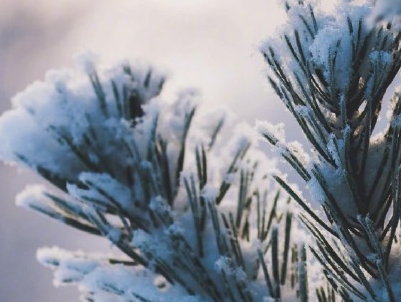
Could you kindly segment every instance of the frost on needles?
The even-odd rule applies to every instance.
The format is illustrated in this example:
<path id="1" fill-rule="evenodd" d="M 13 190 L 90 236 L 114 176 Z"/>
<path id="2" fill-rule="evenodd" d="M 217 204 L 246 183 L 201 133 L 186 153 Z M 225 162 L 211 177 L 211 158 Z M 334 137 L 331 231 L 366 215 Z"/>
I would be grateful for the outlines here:
<path id="1" fill-rule="evenodd" d="M 79 286 L 84 301 L 138 301 L 142 302 L 199 301 L 308 301 L 307 266 L 307 257 L 303 241 L 304 235 L 288 206 L 289 198 L 274 188 L 266 176 L 272 165 L 255 146 L 255 134 L 253 129 L 234 121 L 228 121 L 224 113 L 201 106 L 195 91 L 187 90 L 178 94 L 177 100 L 168 102 L 160 95 L 166 77 L 147 66 L 123 64 L 108 70 L 97 71 L 93 62 L 87 58 L 83 62 L 85 74 L 71 71 L 53 71 L 47 74 L 45 82 L 36 82 L 13 99 L 13 109 L 3 114 L 0 120 L 1 156 L 5 161 L 31 168 L 52 184 L 54 188 L 30 186 L 16 198 L 18 204 L 47 215 L 67 225 L 91 234 L 106 237 L 121 252 L 114 256 L 108 251 L 94 255 L 77 252 L 69 252 L 56 247 L 40 249 L 37 255 L 40 262 L 54 270 L 55 285 L 75 284 Z M 310 287 L 326 292 L 318 282 Z M 331 289 L 327 296 L 334 295 Z"/>
<path id="2" fill-rule="evenodd" d="M 392 16 L 379 17 L 378 8 L 372 11 L 372 1 L 341 1 L 333 13 L 319 11 L 311 1 L 294 0 L 283 2 L 289 19 L 278 36 L 267 41 L 261 48 L 269 69 L 269 82 L 299 124 L 309 144 L 307 149 L 297 142 L 286 142 L 283 124 L 258 123 L 260 132 L 299 175 L 309 192 L 307 199 L 276 170 L 256 147 L 253 129 L 227 119 L 226 114 L 202 106 L 193 90 L 182 91 L 174 101 L 166 101 L 162 93 L 165 77 L 148 66 L 121 64 L 107 70 L 98 70 L 89 56 L 81 60 L 85 72 L 63 71 L 48 72 L 45 82 L 36 82 L 13 99 L 13 108 L 0 117 L 0 156 L 4 161 L 30 168 L 48 181 L 53 187 L 30 186 L 17 197 L 17 204 L 33 209 L 65 224 L 90 234 L 105 237 L 120 251 L 97 253 L 69 252 L 56 247 L 38 250 L 39 262 L 54 269 L 55 285 L 77 284 L 84 301 L 198 302 L 277 302 L 281 301 L 356 302 L 401 302 L 401 198 L 400 193 L 401 93 L 396 90 L 390 102 L 386 128 L 380 132 L 376 128 L 385 95 L 401 66 L 400 31 L 386 20 L 393 20 Z M 268 172 L 283 189 L 281 193 L 267 178 Z M 382 22 L 372 26 L 372 17 Z M 290 205 L 294 199 L 301 210 Z"/>
<path id="3" fill-rule="evenodd" d="M 280 153 L 299 175 L 309 189 L 313 204 L 322 209 L 325 215 L 319 215 L 278 173 L 274 177 L 305 211 L 300 218 L 316 240 L 310 249 L 316 259 L 320 262 L 327 279 L 341 296 L 344 301 L 401 301 L 401 251 L 400 232 L 401 198 L 400 193 L 401 95 L 397 90 L 390 101 L 387 125 L 382 132 L 374 131 L 378 121 L 386 91 L 401 67 L 400 32 L 387 23 L 374 26 L 365 24 L 371 16 L 369 1 L 360 1 L 358 5 L 346 0 L 330 15 L 320 12 L 308 1 L 289 1 L 284 5 L 288 15 L 288 22 L 278 37 L 268 41 L 261 47 L 269 69 L 269 82 L 298 123 L 311 147 L 311 152 L 307 152 L 286 142 L 283 136 L 271 130 L 275 127 L 267 123 L 260 123 L 259 127 L 262 134 Z"/>

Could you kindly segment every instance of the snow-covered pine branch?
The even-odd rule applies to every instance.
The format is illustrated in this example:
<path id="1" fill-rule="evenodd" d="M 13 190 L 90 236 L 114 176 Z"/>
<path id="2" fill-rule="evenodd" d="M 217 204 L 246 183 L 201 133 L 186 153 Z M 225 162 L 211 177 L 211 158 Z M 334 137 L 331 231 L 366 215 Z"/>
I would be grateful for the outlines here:
<path id="1" fill-rule="evenodd" d="M 264 123 L 258 125 L 262 134 L 282 155 L 305 182 L 315 203 L 324 211 L 326 219 L 315 213 L 310 205 L 303 199 L 278 175 L 274 177 L 304 209 L 302 220 L 316 239 L 311 249 L 316 258 L 320 261 L 327 279 L 340 294 L 344 301 L 401 301 L 401 252 L 399 223 L 401 212 L 400 177 L 400 93 L 396 92 L 391 101 L 391 106 L 387 128 L 378 135 L 373 135 L 381 110 L 385 93 L 401 67 L 400 32 L 393 29 L 390 23 L 373 27 L 365 25 L 372 12 L 370 1 L 343 1 L 332 14 L 318 11 L 310 1 L 285 1 L 288 21 L 278 38 L 271 39 L 263 45 L 262 51 L 269 68 L 269 80 L 273 88 L 297 121 L 312 149 L 312 153 L 308 154 L 299 147 L 294 150 L 293 143 L 285 142 L 283 135 L 275 133 L 274 126 Z"/>
<path id="2" fill-rule="evenodd" d="M 31 168 L 54 185 L 52 189 L 40 186 L 29 187 L 16 198 L 18 204 L 35 210 L 82 231 L 107 238 L 124 254 L 123 258 L 110 257 L 109 252 L 91 256 L 81 252 L 72 253 L 57 248 L 43 249 L 38 252 L 39 261 L 55 270 L 55 284 L 77 284 L 85 301 L 139 301 L 143 302 L 176 301 L 245 301 L 313 301 L 315 287 L 321 297 L 332 297 L 333 293 L 312 271 L 308 272 L 315 282 L 308 282 L 307 270 L 315 269 L 306 261 L 305 236 L 299 229 L 288 204 L 291 200 L 275 189 L 266 178 L 270 163 L 255 147 L 255 136 L 251 128 L 231 123 L 232 132 L 224 128 L 225 116 L 217 112 L 204 110 L 198 103 L 196 95 L 191 89 L 179 94 L 177 100 L 171 103 L 163 101 L 160 95 L 165 78 L 151 67 L 123 65 L 98 73 L 93 62 L 84 60 L 85 71 L 89 77 L 69 71 L 54 71 L 48 74 L 45 82 L 36 82 L 13 99 L 14 108 L 0 117 L 1 156 L 5 161 Z M 232 136 L 224 141 L 222 131 Z"/>
<path id="3" fill-rule="evenodd" d="M 390 22 L 393 26 L 397 27 L 398 30 L 401 29 L 401 1 L 397 0 L 374 0 L 374 7 L 368 19 L 371 26 L 374 26 L 378 24 L 383 23 Z"/>

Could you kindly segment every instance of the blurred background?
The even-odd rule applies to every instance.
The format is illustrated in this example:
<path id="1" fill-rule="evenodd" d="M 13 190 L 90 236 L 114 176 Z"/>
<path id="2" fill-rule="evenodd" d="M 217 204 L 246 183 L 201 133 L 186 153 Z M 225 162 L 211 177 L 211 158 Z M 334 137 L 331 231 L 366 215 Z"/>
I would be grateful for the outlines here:
<path id="1" fill-rule="evenodd" d="M 50 69 L 74 66 L 72 56 L 88 49 L 99 54 L 102 64 L 107 65 L 125 59 L 141 59 L 160 67 L 171 75 L 166 89 L 172 92 L 189 86 L 198 88 L 202 93 L 204 101 L 211 106 L 225 104 L 242 119 L 252 124 L 257 119 L 265 119 L 275 122 L 290 120 L 282 105 L 273 94 L 264 76 L 265 63 L 258 51 L 258 44 L 273 33 L 276 26 L 285 21 L 285 16 L 274 0 L 116 0 L 112 1 L 106 0 L 0 0 L 0 112 L 9 109 L 11 97 L 34 81 L 43 79 L 46 71 Z M 109 247 L 106 243 L 58 224 L 41 215 L 18 208 L 14 205 L 15 195 L 30 183 L 41 181 L 33 175 L 1 164 L 0 169 L 0 302 L 78 301 L 78 293 L 75 287 L 55 289 L 52 284 L 52 272 L 40 266 L 34 257 L 37 247 L 58 245 L 64 248 L 94 251 Z"/>

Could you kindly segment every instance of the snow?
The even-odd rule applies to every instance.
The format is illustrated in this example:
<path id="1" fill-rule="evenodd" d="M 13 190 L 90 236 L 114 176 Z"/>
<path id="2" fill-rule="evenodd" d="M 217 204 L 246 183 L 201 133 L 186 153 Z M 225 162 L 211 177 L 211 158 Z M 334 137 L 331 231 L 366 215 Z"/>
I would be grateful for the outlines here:
<path id="1" fill-rule="evenodd" d="M 396 36 L 399 30 L 397 26 L 387 29 L 381 26 L 400 17 L 401 1 L 378 1 L 373 9 L 373 1 L 361 1 L 339 1 L 333 11 L 314 10 L 316 22 L 312 20 L 308 7 L 309 1 L 286 1 L 288 12 L 288 19 L 285 25 L 277 31 L 278 35 L 265 42 L 261 47 L 269 69 L 268 73 L 273 87 L 288 109 L 297 119 L 309 139 L 312 152 L 305 152 L 300 144 L 286 142 L 282 127 L 263 122 L 257 122 L 257 129 L 274 147 L 282 157 L 295 166 L 301 176 L 305 173 L 290 156 L 295 155 L 306 169 L 308 176 L 304 178 L 313 203 L 324 207 L 328 219 L 319 213 L 318 217 L 326 221 L 328 227 L 339 235 L 341 243 L 341 251 L 347 258 L 348 264 L 353 261 L 359 265 L 363 261 L 355 250 L 359 248 L 368 258 L 373 252 L 367 248 L 367 238 L 350 235 L 348 228 L 354 228 L 359 213 L 364 212 L 387 214 L 384 222 L 374 221 L 376 234 L 379 238 L 383 228 L 392 218 L 394 204 L 389 205 L 390 211 L 385 208 L 387 202 L 395 203 L 392 196 L 387 197 L 398 179 L 393 176 L 398 174 L 399 159 L 394 144 L 398 144 L 398 135 L 393 137 L 389 129 L 398 132 L 400 116 L 392 113 L 399 98 L 397 92 L 392 102 L 389 116 L 390 124 L 384 131 L 374 136 L 369 134 L 366 148 L 363 144 L 364 131 L 373 131 L 362 118 L 373 104 L 372 110 L 381 110 L 375 102 L 384 96 L 376 94 L 387 89 L 392 78 L 392 70 L 398 64 L 399 48 Z M 376 284 L 373 278 L 366 282 L 374 284 L 374 290 L 383 300 L 389 301 L 384 284 Z M 362 52 L 364 39 L 371 36 L 372 40 Z M 371 17 L 377 23 L 366 26 Z M 357 284 L 362 292 L 367 292 L 363 285 Z M 394 287 L 398 292 L 399 284 L 394 283 Z M 313 81 L 308 81 L 312 73 Z M 352 108 L 353 102 L 359 106 Z M 287 179 L 281 179 L 287 185 Z M 357 145 L 361 150 L 354 150 Z M 356 112 L 346 112 L 351 109 Z M 351 79 L 355 80 L 351 86 Z M 384 240 L 381 244 L 385 248 Z M 322 117 L 326 123 L 321 122 Z"/>
<path id="2" fill-rule="evenodd" d="M 213 186 L 209 184 L 206 184 L 203 189 L 201 193 L 202 197 L 208 202 L 214 202 L 216 199 L 219 193 L 218 189 L 217 189 Z"/>
<path id="3" fill-rule="evenodd" d="M 372 27 L 380 23 L 392 22 L 395 26 L 399 28 L 401 19 L 401 1 L 397 0 L 376 0 L 374 8 L 369 18 L 369 25 Z"/>
<path id="4" fill-rule="evenodd" d="M 260 277 L 257 249 L 268 249 L 269 241 L 257 237 L 260 225 L 256 225 L 256 213 L 255 196 L 268 191 L 268 201 L 273 200 L 276 190 L 266 179 L 273 166 L 257 148 L 257 132 L 246 124 L 237 122 L 227 131 L 232 138 L 218 143 L 219 148 L 208 148 L 211 133 L 225 115 L 220 112 L 196 114 L 190 128 L 188 123 L 191 114 L 201 107 L 198 93 L 192 89 L 182 90 L 170 104 L 160 93 L 165 77 L 150 67 L 136 66 L 132 69 L 124 63 L 107 71 L 96 71 L 92 53 L 85 53 L 77 59 L 89 80 L 83 74 L 70 71 L 51 71 L 44 81 L 35 83 L 14 99 L 14 108 L 0 117 L 0 135 L 5 136 L 0 152 L 4 160 L 25 165 L 41 173 L 68 195 L 68 200 L 80 210 L 70 214 L 89 224 L 134 259 L 138 258 L 146 264 L 132 266 L 114 263 L 105 255 L 91 255 L 80 252 L 72 253 L 56 248 L 38 251 L 39 261 L 55 270 L 56 285 L 78 284 L 85 297 L 100 302 L 142 300 L 134 295 L 142 295 L 152 301 L 209 301 L 211 285 L 215 285 L 219 294 L 226 297 L 227 291 L 225 286 L 235 284 L 234 297 L 239 300 L 241 287 L 252 295 L 266 292 L 264 281 Z M 316 33 L 308 33 L 303 26 L 302 16 L 309 14 L 309 8 L 294 0 L 289 14 L 290 20 L 282 31 L 294 41 L 294 29 L 302 28 L 301 41 L 306 62 L 322 70 L 332 92 L 339 94 L 339 107 L 346 102 L 345 97 L 351 75 L 352 34 L 348 34 L 347 16 L 351 16 L 353 27 L 370 13 L 369 7 L 344 3 L 331 15 L 317 14 Z M 334 160 L 334 165 L 315 152 L 307 153 L 299 142 L 286 142 L 284 124 L 257 123 L 258 131 L 276 145 L 281 155 L 288 157 L 295 156 L 311 175 L 306 184 L 316 204 L 326 205 L 331 193 L 344 215 L 351 220 L 358 214 L 344 166 L 346 140 L 352 129 L 336 120 L 337 116 L 323 111 L 336 128 L 331 135 L 319 139 L 319 144 Z M 43 197 L 45 188 L 31 186 L 16 199 L 18 204 L 63 218 Z M 292 82 L 301 75 L 302 67 L 294 58 L 282 38 L 269 41 L 263 50 L 267 51 L 270 43 L 277 43 L 277 61 L 289 75 Z M 287 214 L 297 214 L 298 210 L 282 195 L 269 227 L 282 235 L 285 231 L 282 218 Z M 368 55 L 367 66 L 392 64 L 392 54 L 387 51 L 372 51 Z M 197 176 L 195 149 L 205 146 L 207 179 L 205 183 Z M 296 243 L 300 247 L 311 241 L 294 218 L 291 244 Z M 369 151 L 367 170 L 372 169 L 383 149 L 384 141 L 378 139 Z M 314 113 L 308 102 L 293 105 L 294 111 L 306 120 L 313 120 Z M 295 298 L 296 291 L 283 286 L 283 302 Z M 356 257 L 344 236 L 339 234 L 349 257 Z M 293 86 L 296 93 L 309 85 L 304 78 Z M 225 186 L 230 187 L 220 204 L 214 203 Z M 263 201 L 261 211 L 269 215 L 272 205 Z M 180 152 L 185 153 L 182 172 L 177 166 Z M 190 197 L 182 186 L 184 180 L 191 181 Z M 226 221 L 242 213 L 235 226 Z M 245 218 L 249 224 L 249 234 L 245 234 Z M 312 263 L 309 274 L 318 274 Z M 266 256 L 266 262 L 271 270 L 272 260 Z M 280 235 L 279 242 L 281 252 L 284 239 Z M 398 125 L 399 116 L 394 116 L 393 124 Z M 188 292 L 195 292 L 200 297 L 190 297 Z M 375 89 L 372 79 L 369 88 Z M 240 176 L 247 180 L 239 183 Z M 237 161 L 232 163 L 234 156 L 238 156 Z M 296 194 L 300 191 L 292 185 Z M 337 63 L 332 65 L 335 55 Z M 334 225 L 337 232 L 342 230 Z"/>
<path id="5" fill-rule="evenodd" d="M 75 57 L 75 61 L 78 67 L 84 72 L 88 74 L 94 74 L 96 71 L 96 65 L 99 60 L 99 58 L 95 53 L 90 50 L 86 50 L 81 53 Z"/>
<path id="6" fill-rule="evenodd" d="M 285 126 L 284 123 L 273 124 L 267 121 L 257 121 L 255 124 L 256 129 L 263 135 L 271 136 L 275 138 L 277 141 L 285 143 L 285 129 L 284 131 Z"/>
<path id="7" fill-rule="evenodd" d="M 308 181 L 307 186 L 309 191 L 313 197 L 314 201 L 319 203 L 322 204 L 327 200 L 327 197 L 321 186 L 318 181 L 315 177 L 313 177 Z"/>
<path id="8" fill-rule="evenodd" d="M 198 297 L 193 297 L 189 296 L 181 289 L 177 286 L 160 289 L 155 286 L 155 282 L 159 277 L 151 272 L 147 272 L 140 268 L 133 266 L 127 267 L 117 264 L 111 265 L 108 260 L 104 255 L 92 254 L 86 254 L 80 251 L 74 252 L 69 252 L 56 247 L 51 248 L 40 249 L 37 254 L 38 260 L 45 265 L 55 270 L 55 283 L 57 286 L 80 282 L 79 290 L 83 293 L 83 297 L 90 297 L 96 301 L 104 302 L 107 301 L 132 301 L 136 295 L 148 298 L 153 301 L 166 302 L 171 300 L 185 302 L 206 302 L 209 300 L 203 300 Z"/>
<path id="9" fill-rule="evenodd" d="M 32 185 L 26 187 L 25 190 L 18 194 L 16 198 L 16 203 L 17 205 L 22 207 L 29 208 L 33 206 L 43 206 L 43 201 L 42 203 L 44 187 L 39 185 Z"/>
<path id="10" fill-rule="evenodd" d="M 215 262 L 215 267 L 217 271 L 223 271 L 229 275 L 232 275 L 233 273 L 232 260 L 233 259 L 222 256 Z"/>
<path id="11" fill-rule="evenodd" d="M 291 152 L 293 154 L 297 157 L 304 166 L 306 166 L 308 165 L 310 161 L 310 157 L 309 155 L 304 149 L 303 145 L 297 141 L 292 141 L 294 142 L 290 142 L 287 144 L 288 148 Z"/>
<path id="12" fill-rule="evenodd" d="M 134 211 L 134 207 L 132 201 L 132 196 L 130 190 L 125 186 L 112 177 L 108 174 L 104 173 L 92 173 L 84 172 L 79 175 L 79 180 L 84 184 L 88 185 L 89 189 L 79 189 L 76 185 L 70 184 L 67 185 L 67 189 L 69 194 L 74 197 L 80 200 L 91 199 L 99 200 L 105 204 L 116 201 L 121 208 L 128 212 L 133 213 Z M 111 201 L 109 197 L 117 197 L 116 199 Z M 101 192 L 98 190 L 101 189 Z"/>

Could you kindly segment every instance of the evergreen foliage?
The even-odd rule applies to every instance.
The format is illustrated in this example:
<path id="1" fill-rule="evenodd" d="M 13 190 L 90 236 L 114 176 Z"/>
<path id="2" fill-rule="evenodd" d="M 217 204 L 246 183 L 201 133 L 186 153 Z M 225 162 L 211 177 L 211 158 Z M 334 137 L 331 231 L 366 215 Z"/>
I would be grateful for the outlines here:
<path id="1" fill-rule="evenodd" d="M 396 91 L 391 99 L 385 130 L 376 130 L 387 90 L 401 68 L 401 33 L 390 23 L 371 25 L 369 19 L 374 14 L 371 1 L 341 1 L 334 13 L 321 12 L 311 0 L 283 1 L 289 19 L 278 36 L 267 41 L 261 49 L 268 66 L 268 80 L 300 127 L 307 141 L 309 153 L 297 142 L 286 142 L 282 124 L 258 123 L 259 132 L 279 153 L 300 177 L 309 191 L 299 190 L 277 170 L 258 148 L 253 130 L 235 121 L 229 121 L 225 113 L 205 110 L 199 103 L 197 94 L 192 90 L 182 91 L 173 102 L 164 100 L 163 91 L 165 76 L 148 66 L 121 64 L 109 70 L 98 70 L 90 58 L 82 59 L 85 75 L 71 71 L 51 71 L 45 81 L 35 83 L 13 99 L 14 108 L 0 117 L 0 156 L 4 161 L 32 169 L 51 184 L 51 188 L 31 185 L 17 197 L 17 203 L 79 230 L 108 239 L 116 249 L 97 254 L 67 251 L 56 247 L 39 249 L 37 256 L 40 262 L 54 270 L 55 283 L 59 285 L 77 285 L 84 301 L 132 301 L 149 302 L 176 301 L 251 302 L 308 301 L 329 302 L 401 302 L 401 200 L 400 185 L 401 167 L 401 91 Z M 267 174 L 272 175 L 276 184 L 271 183 Z"/>
<path id="2" fill-rule="evenodd" d="M 282 32 L 280 42 L 273 40 L 266 43 L 263 48 L 263 54 L 270 69 L 269 80 L 278 95 L 299 124 L 312 149 L 310 158 L 300 148 L 296 149 L 272 131 L 272 125 L 259 125 L 263 136 L 273 145 L 278 148 L 281 154 L 305 182 L 315 203 L 324 211 L 326 219 L 322 219 L 302 197 L 293 190 L 278 173 L 274 177 L 281 185 L 305 210 L 300 218 L 316 239 L 310 250 L 321 264 L 327 279 L 340 294 L 344 301 L 400 301 L 401 296 L 399 223 L 401 211 L 400 204 L 400 95 L 397 91 L 392 98 L 386 129 L 376 135 L 374 133 L 387 89 L 393 81 L 401 66 L 400 33 L 393 30 L 390 23 L 381 26 L 369 27 L 365 23 L 370 11 L 368 5 L 344 4 L 331 17 L 317 12 L 308 1 L 293 1 L 285 4 L 289 19 L 287 28 Z"/>
<path id="3" fill-rule="evenodd" d="M 35 210 L 82 231 L 107 238 L 123 253 L 112 256 L 107 254 L 89 255 L 79 252 L 71 253 L 58 248 L 42 249 L 37 253 L 39 261 L 55 270 L 55 284 L 79 284 L 85 301 L 263 301 L 266 297 L 277 301 L 283 298 L 308 301 L 306 253 L 303 243 L 292 240 L 294 229 L 293 212 L 288 206 L 290 199 L 271 186 L 266 174 L 269 164 L 264 155 L 254 147 L 256 135 L 251 128 L 231 132 L 233 138 L 222 142 L 225 117 L 217 112 L 202 112 L 193 91 L 183 91 L 172 104 L 162 101 L 160 94 L 165 78 L 151 68 L 124 64 L 98 74 L 92 61 L 84 61 L 89 80 L 76 75 L 70 78 L 62 72 L 51 72 L 45 82 L 36 83 L 14 99 L 15 108 L 1 116 L 0 127 L 3 137 L 2 158 L 29 167 L 50 182 L 57 190 L 37 186 L 29 187 L 16 198 L 18 204 Z M 14 128 L 12 136 L 4 134 Z M 30 126 L 22 129 L 21 124 Z"/>

